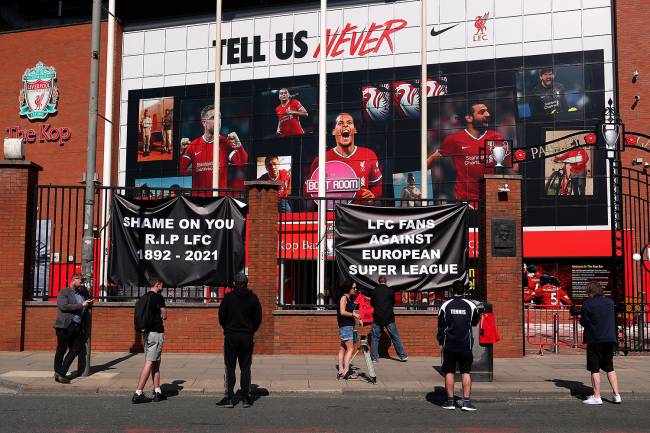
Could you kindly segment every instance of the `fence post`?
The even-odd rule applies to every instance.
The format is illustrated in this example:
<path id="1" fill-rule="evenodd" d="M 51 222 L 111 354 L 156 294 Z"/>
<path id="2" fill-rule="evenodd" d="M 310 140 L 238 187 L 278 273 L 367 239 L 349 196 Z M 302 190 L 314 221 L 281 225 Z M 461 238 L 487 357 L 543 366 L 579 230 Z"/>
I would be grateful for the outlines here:
<path id="1" fill-rule="evenodd" d="M 278 283 L 278 251 L 279 237 L 278 220 L 279 216 L 278 207 L 278 190 L 282 183 L 269 181 L 250 181 L 245 183 L 248 190 L 248 226 L 247 230 L 248 256 L 248 268 L 249 286 L 258 297 L 262 306 L 262 324 L 257 333 L 255 353 L 272 354 L 274 349 L 274 325 L 273 312 L 277 307 Z"/>
<path id="2" fill-rule="evenodd" d="M 553 340 L 552 353 L 558 353 L 559 351 L 559 314 L 554 312 L 553 317 L 553 330 L 552 328 L 553 336 Z"/>
<path id="3" fill-rule="evenodd" d="M 29 296 L 28 291 L 31 286 L 32 273 L 31 269 L 35 253 L 33 242 L 34 235 L 38 173 L 43 168 L 29 161 L 4 161 L 0 162 L 0 255 L 2 259 L 2 267 L 0 271 L 0 321 L 3 325 L 0 335 L 0 350 L 17 351 L 23 350 L 24 334 L 24 300 Z"/>

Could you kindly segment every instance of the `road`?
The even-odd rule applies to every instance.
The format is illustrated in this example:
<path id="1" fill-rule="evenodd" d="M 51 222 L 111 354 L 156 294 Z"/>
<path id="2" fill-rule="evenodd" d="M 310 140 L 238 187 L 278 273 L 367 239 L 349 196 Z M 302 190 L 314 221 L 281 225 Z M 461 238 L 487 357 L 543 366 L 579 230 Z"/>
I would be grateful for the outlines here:
<path id="1" fill-rule="evenodd" d="M 215 408 L 216 397 L 190 396 L 175 396 L 164 402 L 132 405 L 128 396 L 100 395 L 67 396 L 45 395 L 0 395 L 0 432 L 59 433 L 89 433 L 120 432 L 130 433 L 203 432 L 245 432 L 256 433 L 279 432 L 297 433 L 308 432 L 405 432 L 456 433 L 531 432 L 641 432 L 650 430 L 649 400 L 625 400 L 621 406 L 607 403 L 602 406 L 587 406 L 574 398 L 546 400 L 476 400 L 477 412 L 447 411 L 440 408 L 430 395 L 419 397 L 379 398 L 366 395 L 334 395 L 318 396 L 310 395 L 259 397 L 251 408 L 245 409 L 239 404 L 233 409 Z"/>

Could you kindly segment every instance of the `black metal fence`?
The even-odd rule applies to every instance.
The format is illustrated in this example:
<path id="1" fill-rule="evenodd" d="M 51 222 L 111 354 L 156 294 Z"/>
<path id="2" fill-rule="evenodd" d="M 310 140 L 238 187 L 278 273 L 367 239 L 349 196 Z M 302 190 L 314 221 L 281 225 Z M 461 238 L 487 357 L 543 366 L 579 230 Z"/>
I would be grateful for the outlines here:
<path id="1" fill-rule="evenodd" d="M 650 351 L 650 304 L 647 297 L 650 290 L 650 263 L 643 263 L 649 260 L 646 248 L 650 249 L 650 171 L 632 168 L 621 167 L 620 171 L 621 181 L 622 231 L 615 231 L 613 240 L 615 252 L 617 243 L 622 242 L 623 248 L 621 254 L 628 259 L 624 263 L 624 281 L 617 281 L 618 291 L 614 294 L 618 304 L 625 307 L 619 309 L 619 325 L 621 329 L 621 338 L 619 343 L 624 351 Z M 635 253 L 640 255 L 643 261 L 629 260 Z"/>
<path id="2" fill-rule="evenodd" d="M 278 255 L 279 261 L 279 282 L 278 305 L 286 309 L 300 309 L 335 308 L 335 290 L 341 279 L 334 260 L 334 206 L 339 203 L 349 203 L 348 199 L 291 197 L 280 198 L 279 237 Z M 396 292 L 396 306 L 407 309 L 426 310 L 436 310 L 451 295 L 448 290 L 425 292 Z M 357 200 L 356 203 L 386 207 L 408 207 L 447 204 L 457 202 L 448 200 L 407 200 L 382 198 L 363 201 Z M 477 248 L 470 251 L 470 290 L 472 298 L 483 299 L 483 293 L 475 284 L 478 279 L 478 261 L 476 257 Z M 325 286 L 321 301 L 317 286 L 318 244 L 325 245 Z M 471 238 L 479 225 L 478 202 L 471 202 L 468 223 Z M 325 233 L 319 233 L 318 220 L 318 207 L 317 203 L 323 203 L 328 207 Z"/>
<path id="3" fill-rule="evenodd" d="M 57 296 L 59 290 L 67 286 L 73 274 L 81 271 L 81 247 L 83 235 L 83 211 L 85 195 L 84 186 L 38 185 L 36 211 L 34 216 L 35 234 L 33 242 L 34 252 L 30 293 L 33 300 L 51 300 Z M 93 221 L 94 243 L 94 281 L 91 289 L 94 297 L 101 301 L 126 301 L 136 299 L 146 291 L 147 287 L 119 286 L 111 282 L 106 276 L 108 265 L 108 255 L 110 244 L 110 201 L 113 194 L 123 195 L 134 200 L 145 201 L 169 198 L 180 194 L 198 196 L 228 195 L 243 201 L 247 200 L 245 192 L 240 190 L 223 190 L 201 189 L 184 190 L 175 188 L 106 187 L 100 186 L 96 188 L 95 203 L 95 212 Z M 174 302 L 219 302 L 226 289 L 204 286 L 192 286 L 188 287 L 165 288 L 163 294 L 167 300 Z"/>

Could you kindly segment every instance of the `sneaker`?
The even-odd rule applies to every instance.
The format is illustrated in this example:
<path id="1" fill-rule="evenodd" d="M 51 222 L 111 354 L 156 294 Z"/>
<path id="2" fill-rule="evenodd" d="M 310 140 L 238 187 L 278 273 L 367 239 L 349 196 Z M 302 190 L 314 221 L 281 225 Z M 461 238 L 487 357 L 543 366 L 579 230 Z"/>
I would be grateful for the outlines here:
<path id="1" fill-rule="evenodd" d="M 233 408 L 234 406 L 232 398 L 228 396 L 224 396 L 220 401 L 216 403 L 216 406 L 224 408 Z"/>
<path id="2" fill-rule="evenodd" d="M 407 362 L 408 358 L 408 356 L 406 355 L 403 356 L 398 359 L 402 362 Z"/>
<path id="3" fill-rule="evenodd" d="M 451 410 L 455 410 L 455 404 L 453 399 L 448 399 L 441 407 L 444 409 Z"/>
<path id="4" fill-rule="evenodd" d="M 373 363 L 378 363 L 378 359 L 377 358 L 373 358 L 371 359 Z"/>
<path id="5" fill-rule="evenodd" d="M 132 398 L 132 404 L 148 403 L 152 401 L 152 399 L 148 397 L 143 393 L 138 395 L 139 394 L 135 393 L 134 394 Z"/>
<path id="6" fill-rule="evenodd" d="M 250 396 L 244 396 L 242 399 L 242 407 L 245 408 L 249 408 L 252 406 L 253 402 Z"/>
<path id="7" fill-rule="evenodd" d="M 461 410 L 466 411 L 475 411 L 478 409 L 472 404 L 471 400 L 463 400 L 462 407 L 461 405 Z"/>
<path id="8" fill-rule="evenodd" d="M 153 402 L 158 402 L 163 401 L 167 399 L 164 393 L 154 392 Z"/>
<path id="9" fill-rule="evenodd" d="M 616 404 L 621 404 L 622 402 L 621 396 L 618 394 L 614 394 L 613 397 L 613 402 Z"/>
<path id="10" fill-rule="evenodd" d="M 66 384 L 71 384 L 70 379 L 69 379 L 64 375 L 62 375 L 58 373 L 54 373 L 54 380 L 59 383 Z"/>
<path id="11" fill-rule="evenodd" d="M 584 404 L 593 405 L 602 405 L 602 399 L 600 398 L 596 398 L 593 394 L 583 401 Z"/>

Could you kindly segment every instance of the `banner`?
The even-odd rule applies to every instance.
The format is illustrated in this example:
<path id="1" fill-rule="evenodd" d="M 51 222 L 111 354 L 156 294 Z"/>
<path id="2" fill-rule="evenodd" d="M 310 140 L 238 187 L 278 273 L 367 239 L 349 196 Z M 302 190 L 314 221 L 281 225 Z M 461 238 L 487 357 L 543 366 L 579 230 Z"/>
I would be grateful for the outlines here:
<path id="1" fill-rule="evenodd" d="M 235 274 L 244 268 L 245 204 L 229 197 L 209 199 L 178 196 L 169 200 L 146 203 L 130 201 L 123 196 L 115 195 L 113 199 L 111 227 L 112 240 L 110 253 L 109 272 L 110 278 L 119 285 L 143 285 L 151 275 L 159 275 L 168 287 L 179 287 L 195 285 L 231 286 Z"/>
<path id="2" fill-rule="evenodd" d="M 335 235 L 335 254 L 338 268 L 343 276 L 348 276 L 362 286 L 375 287 L 379 276 L 386 276 L 388 285 L 398 290 L 425 291 L 447 287 L 456 281 L 467 282 L 467 266 L 468 247 L 466 216 L 468 209 L 467 204 L 452 204 L 427 207 L 399 208 L 377 207 L 349 204 L 336 206 Z"/>

